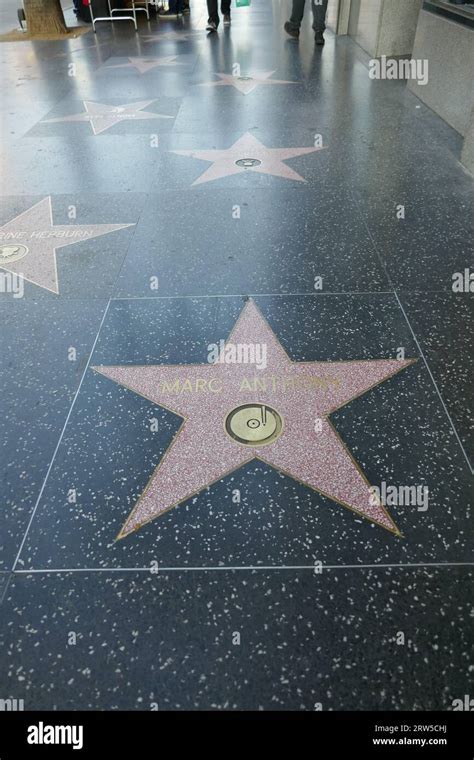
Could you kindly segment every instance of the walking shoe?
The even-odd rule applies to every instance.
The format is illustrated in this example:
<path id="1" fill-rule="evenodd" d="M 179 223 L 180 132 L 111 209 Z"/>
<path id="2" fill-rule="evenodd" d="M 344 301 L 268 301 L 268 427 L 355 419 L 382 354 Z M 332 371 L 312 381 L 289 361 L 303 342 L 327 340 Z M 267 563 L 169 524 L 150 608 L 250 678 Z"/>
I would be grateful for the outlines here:
<path id="1" fill-rule="evenodd" d="M 323 33 L 324 32 L 316 32 L 315 35 L 315 44 L 321 46 L 325 44 L 325 39 Z"/>
<path id="2" fill-rule="evenodd" d="M 160 16 L 173 18 L 177 18 L 179 14 L 170 10 L 166 10 L 164 11 L 160 11 L 159 14 Z"/>
<path id="3" fill-rule="evenodd" d="M 206 31 L 211 32 L 209 33 L 217 32 L 217 25 L 214 21 L 210 20 L 209 20 L 206 27 Z"/>
<path id="4" fill-rule="evenodd" d="M 225 26 L 229 26 L 231 23 L 231 14 L 229 13 L 223 15 L 223 22 Z"/>
<path id="5" fill-rule="evenodd" d="M 288 33 L 287 34 L 294 38 L 299 38 L 299 30 L 294 29 L 290 24 L 289 22 L 285 22 L 284 26 L 284 30 Z"/>

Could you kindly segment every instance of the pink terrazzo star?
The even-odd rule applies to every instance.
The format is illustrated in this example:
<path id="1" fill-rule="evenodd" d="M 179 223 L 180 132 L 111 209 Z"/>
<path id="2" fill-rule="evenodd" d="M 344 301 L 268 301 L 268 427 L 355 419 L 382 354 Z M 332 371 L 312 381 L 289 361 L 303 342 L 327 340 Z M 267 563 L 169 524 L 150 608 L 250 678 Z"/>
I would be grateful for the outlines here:
<path id="1" fill-rule="evenodd" d="M 115 125 L 124 121 L 131 121 L 163 119 L 171 119 L 171 116 L 146 111 L 142 110 L 156 101 L 152 100 L 141 101 L 120 105 L 113 105 L 105 104 L 89 101 L 82 101 L 86 111 L 81 113 L 57 118 L 43 120 L 39 123 L 51 124 L 53 123 L 80 122 L 88 122 L 92 129 L 93 134 L 96 136 L 101 134 Z"/>
<path id="2" fill-rule="evenodd" d="M 330 422 L 331 413 L 409 365 L 413 360 L 386 359 L 382 360 L 327 362 L 292 362 L 253 302 L 248 301 L 216 362 L 202 365 L 100 366 L 95 371 L 181 416 L 183 423 L 118 536 L 122 538 L 254 459 L 263 461 L 371 521 L 399 535 L 396 525 L 381 505 L 373 503 L 369 484 Z M 265 444 L 242 443 L 233 438 L 225 426 L 233 414 L 244 405 L 255 406 L 262 410 L 262 421 L 250 419 L 251 426 L 271 424 L 273 409 L 280 417 L 283 425 L 278 436 Z M 230 345 L 266 345 L 266 367 L 258 369 L 255 364 L 221 363 Z"/>
<path id="3" fill-rule="evenodd" d="M 134 225 L 132 224 L 69 224 L 57 225 L 53 224 L 51 197 L 46 197 L 0 227 L 0 268 L 54 293 L 59 294 L 56 254 L 57 249 L 113 232 Z"/>
<path id="4" fill-rule="evenodd" d="M 197 36 L 202 36 L 202 31 L 195 30 L 191 30 L 186 32 L 165 32 L 154 35 L 150 35 L 143 38 L 146 43 L 154 42 L 169 41 L 175 41 L 179 42 L 182 41 L 193 40 Z"/>
<path id="5" fill-rule="evenodd" d="M 124 68 L 135 68 L 141 75 L 153 69 L 159 67 L 181 66 L 185 64 L 177 61 L 178 56 L 165 56 L 154 58 L 128 57 L 128 63 L 111 65 L 106 67 L 107 69 Z"/>
<path id="6" fill-rule="evenodd" d="M 254 91 L 257 87 L 262 86 L 296 84 L 298 83 L 285 80 L 270 79 L 272 75 L 276 71 L 251 71 L 248 76 L 236 76 L 231 74 L 219 73 L 215 75 L 219 77 L 219 81 L 205 82 L 198 85 L 199 86 L 213 87 L 232 86 L 244 95 L 247 95 Z"/>
<path id="7" fill-rule="evenodd" d="M 306 147 L 273 149 L 267 147 L 251 134 L 247 132 L 241 137 L 228 149 L 216 150 L 176 150 L 170 151 L 176 154 L 199 159 L 213 163 L 210 167 L 191 184 L 197 185 L 247 171 L 253 171 L 298 181 L 305 182 L 304 178 L 284 162 L 285 160 L 315 152 L 323 149 L 323 147 Z M 257 161 L 257 165 L 247 166 L 240 165 L 235 162 L 244 159 L 253 159 Z"/>

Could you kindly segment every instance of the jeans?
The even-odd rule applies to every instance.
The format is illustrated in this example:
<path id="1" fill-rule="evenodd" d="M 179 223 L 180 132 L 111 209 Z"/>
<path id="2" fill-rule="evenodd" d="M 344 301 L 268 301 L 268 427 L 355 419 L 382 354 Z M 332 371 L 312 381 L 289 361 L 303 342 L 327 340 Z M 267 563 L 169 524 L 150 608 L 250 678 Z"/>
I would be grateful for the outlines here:
<path id="1" fill-rule="evenodd" d="M 183 0 L 169 0 L 169 10 L 173 13 L 182 13 L 184 5 Z"/>
<path id="2" fill-rule="evenodd" d="M 325 21 L 328 3 L 328 0 L 311 0 L 313 16 L 313 28 L 315 32 L 324 32 L 325 28 Z M 299 30 L 303 17 L 305 5 L 305 0 L 293 0 L 292 14 L 289 21 L 290 26 L 295 30 Z"/>
<path id="3" fill-rule="evenodd" d="M 207 4 L 209 17 L 209 21 L 213 21 L 217 26 L 219 23 L 218 4 L 218 0 L 207 0 Z M 231 0 L 221 0 L 221 13 L 226 14 L 230 13 L 231 9 Z"/>

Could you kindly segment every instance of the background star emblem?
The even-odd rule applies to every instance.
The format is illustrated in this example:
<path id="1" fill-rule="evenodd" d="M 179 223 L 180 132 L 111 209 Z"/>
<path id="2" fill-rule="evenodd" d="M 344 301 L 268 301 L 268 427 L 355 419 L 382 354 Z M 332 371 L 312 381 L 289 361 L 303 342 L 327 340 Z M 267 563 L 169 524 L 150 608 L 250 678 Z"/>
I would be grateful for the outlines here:
<path id="1" fill-rule="evenodd" d="M 172 41 L 179 41 L 193 39 L 198 33 L 201 37 L 203 32 L 193 31 L 180 33 L 174 32 L 166 32 L 148 36 L 144 38 L 145 42 L 149 42 Z"/>
<path id="2" fill-rule="evenodd" d="M 267 346 L 267 367 L 258 371 L 254 365 L 219 363 L 199 365 L 98 366 L 94 370 L 182 417 L 184 421 L 118 536 L 122 538 L 254 459 L 260 460 L 388 530 L 398 534 L 397 526 L 382 506 L 374 502 L 368 482 L 328 419 L 331 413 L 408 366 L 413 360 L 388 359 L 368 361 L 314 362 L 292 362 L 254 303 L 250 300 L 244 308 L 226 344 L 263 344 Z M 284 423 L 279 438 L 264 446 L 243 445 L 232 438 L 225 429 L 225 422 L 231 410 L 249 402 L 278 410 Z M 192 385 L 200 381 L 201 392 L 169 392 L 176 383 L 183 383 L 186 378 Z M 260 379 L 258 391 L 248 385 L 249 375 Z M 321 429 L 315 433 L 315 419 L 322 421 Z M 274 388 L 272 377 L 279 381 Z M 267 387 L 261 386 L 265 376 Z"/>
<path id="3" fill-rule="evenodd" d="M 51 198 L 47 197 L 0 227 L 0 246 L 12 245 L 27 249 L 23 258 L 9 262 L 0 258 L 0 268 L 16 275 L 31 283 L 59 295 L 56 255 L 57 249 L 90 239 L 134 225 L 130 224 L 117 224 L 53 225 Z"/>
<path id="4" fill-rule="evenodd" d="M 280 85 L 291 84 L 298 84 L 297 82 L 269 79 L 276 71 L 259 72 L 257 71 L 249 73 L 249 77 L 240 77 L 223 73 L 215 73 L 220 79 L 219 81 L 205 82 L 198 85 L 199 86 L 215 87 L 224 86 L 231 86 L 235 88 L 245 96 L 260 86 Z"/>
<path id="5" fill-rule="evenodd" d="M 156 58 L 147 57 L 149 58 L 129 57 L 128 59 L 129 63 L 112 65 L 112 66 L 105 67 L 109 69 L 118 68 L 135 68 L 141 75 L 157 67 L 163 67 L 178 65 L 184 65 L 183 63 L 177 61 L 178 56 L 163 56 Z"/>
<path id="6" fill-rule="evenodd" d="M 213 164 L 207 170 L 194 181 L 191 185 L 197 185 L 246 171 L 254 171 L 293 180 L 304 182 L 304 178 L 283 161 L 295 157 L 309 154 L 323 149 L 323 147 L 303 147 L 274 149 L 267 147 L 251 134 L 247 132 L 234 143 L 230 148 L 219 150 L 176 150 L 170 151 L 176 154 L 208 161 Z M 237 160 L 246 158 L 257 159 L 261 164 L 247 168 L 236 164 Z"/>
<path id="7" fill-rule="evenodd" d="M 132 103 L 115 106 L 87 101 L 83 101 L 85 112 L 62 117 L 44 120 L 40 123 L 81 122 L 89 122 L 95 136 L 107 130 L 119 122 L 132 120 L 165 119 L 174 118 L 171 116 L 141 111 L 156 101 L 152 100 L 140 101 Z"/>

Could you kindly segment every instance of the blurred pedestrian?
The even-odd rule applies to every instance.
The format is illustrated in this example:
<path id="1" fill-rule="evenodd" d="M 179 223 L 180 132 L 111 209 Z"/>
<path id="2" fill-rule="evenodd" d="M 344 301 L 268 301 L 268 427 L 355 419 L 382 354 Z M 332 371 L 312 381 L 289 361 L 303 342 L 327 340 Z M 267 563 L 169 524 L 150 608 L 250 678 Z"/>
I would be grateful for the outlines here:
<path id="1" fill-rule="evenodd" d="M 209 17 L 206 30 L 210 32 L 217 32 L 220 21 L 218 11 L 218 0 L 207 0 L 207 4 Z M 226 27 L 231 24 L 231 0 L 221 0 L 221 12 L 223 16 L 223 22 Z"/>
<path id="2" fill-rule="evenodd" d="M 311 0 L 313 19 L 313 29 L 315 33 L 315 43 L 318 45 L 324 45 L 325 41 L 324 37 L 326 13 L 327 13 L 328 0 Z M 291 17 L 284 25 L 285 30 L 292 38 L 298 38 L 300 33 L 300 28 L 304 13 L 305 5 L 305 0 L 293 0 Z"/>
<path id="3" fill-rule="evenodd" d="M 168 6 L 168 10 L 160 11 L 160 16 L 169 17 L 175 17 L 179 15 L 183 14 L 184 6 L 184 0 L 169 0 Z"/>

